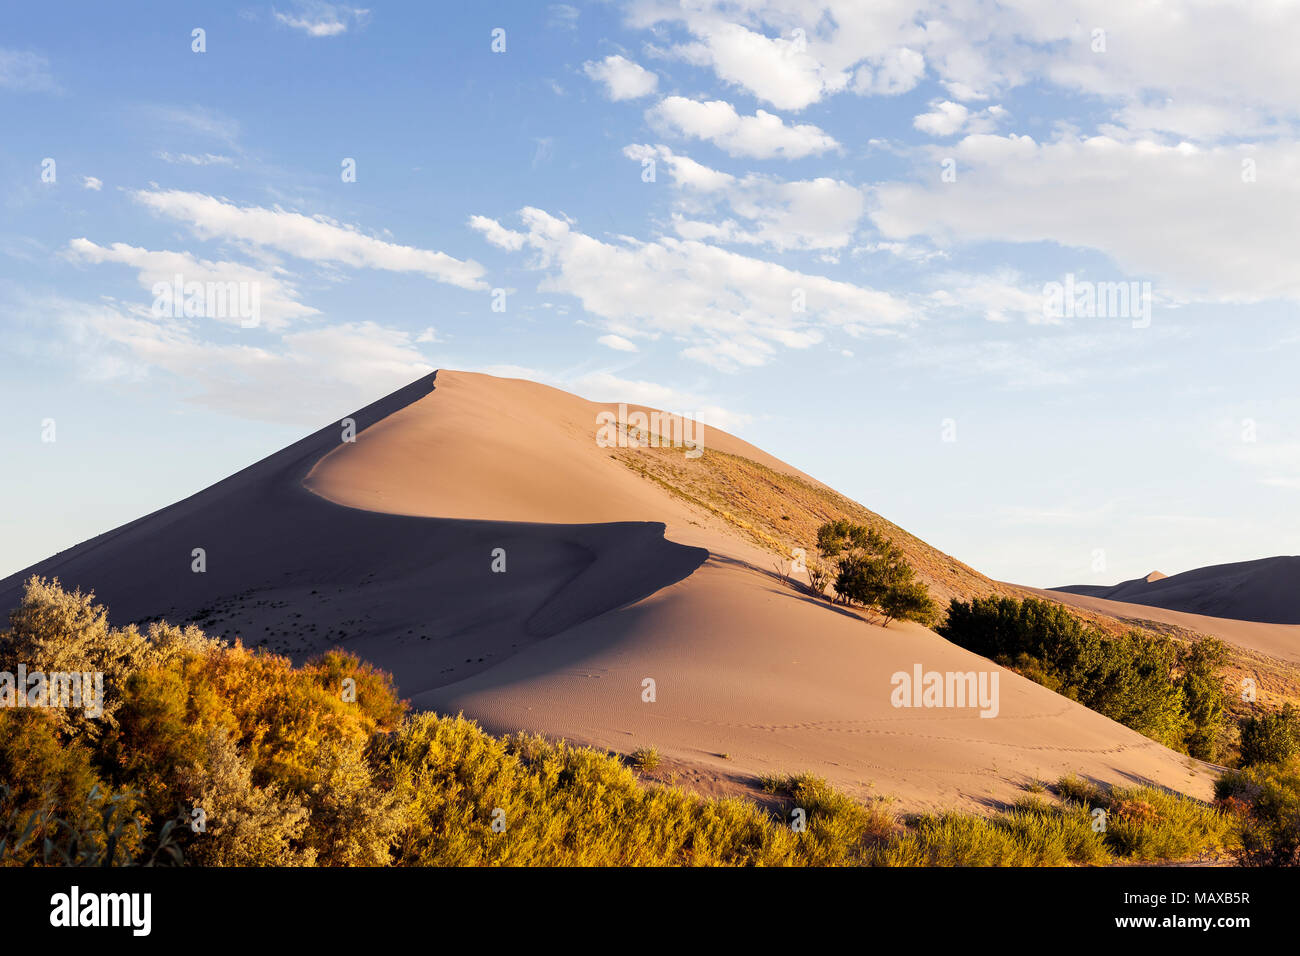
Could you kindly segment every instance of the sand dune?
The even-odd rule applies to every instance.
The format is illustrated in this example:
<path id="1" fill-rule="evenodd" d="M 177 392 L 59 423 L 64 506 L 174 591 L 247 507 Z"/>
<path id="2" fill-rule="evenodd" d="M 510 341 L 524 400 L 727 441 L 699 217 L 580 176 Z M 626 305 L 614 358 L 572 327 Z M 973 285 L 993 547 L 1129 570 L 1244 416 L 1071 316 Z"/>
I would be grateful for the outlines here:
<path id="1" fill-rule="evenodd" d="M 1059 587 L 1052 590 L 1212 617 L 1285 625 L 1300 625 L 1300 556 L 1278 556 L 1268 558 L 1210 566 L 1168 576 L 1155 572 L 1150 575 L 1111 586 L 1077 585 Z"/>
<path id="2" fill-rule="evenodd" d="M 594 442 L 596 413 L 608 407 L 529 382 L 441 371 L 357 413 L 358 440 L 344 444 L 335 424 L 176 505 L 98 537 L 0 583 L 0 607 L 11 606 L 29 572 L 96 590 L 117 623 L 152 616 L 196 620 L 209 630 L 299 656 L 339 644 L 394 672 L 404 695 L 420 706 L 466 711 L 495 731 L 531 730 L 623 751 L 653 745 L 703 789 L 726 789 L 764 772 L 812 770 L 857 793 L 895 794 L 904 808 L 975 807 L 1017 796 L 1024 782 L 1076 772 L 1110 782 L 1150 781 L 1205 798 L 1210 791 L 1207 768 L 909 624 L 879 628 L 782 582 L 769 571 L 771 556 L 726 523 L 623 464 Z M 925 671 L 998 673 L 998 715 L 985 719 L 975 707 L 901 708 L 892 704 L 892 674 Z M 808 480 L 794 468 L 717 429 L 706 429 L 704 444 Z M 191 550 L 206 548 L 207 572 L 191 571 Z M 643 700 L 644 679 L 654 680 L 655 701 Z M 505 552 L 506 571 L 492 570 L 498 548 Z"/>

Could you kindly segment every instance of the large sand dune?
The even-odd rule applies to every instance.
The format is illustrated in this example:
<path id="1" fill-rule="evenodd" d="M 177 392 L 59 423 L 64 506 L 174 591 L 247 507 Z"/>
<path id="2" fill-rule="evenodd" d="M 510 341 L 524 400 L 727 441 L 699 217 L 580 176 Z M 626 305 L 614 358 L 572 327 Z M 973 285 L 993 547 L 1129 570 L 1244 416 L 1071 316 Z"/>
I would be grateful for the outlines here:
<path id="1" fill-rule="evenodd" d="M 494 731 L 532 730 L 623 751 L 652 745 L 701 789 L 728 790 L 763 772 L 812 770 L 859 794 L 896 795 L 902 807 L 976 807 L 1017 796 L 1024 782 L 1075 772 L 1110 782 L 1150 781 L 1205 798 L 1210 792 L 1207 768 L 911 625 L 875 626 L 779 580 L 766 553 L 730 525 L 634 471 L 595 443 L 595 415 L 608 407 L 532 383 L 442 370 L 357 413 L 358 440 L 345 444 L 334 424 L 191 498 L 71 549 L 0 583 L 0 609 L 14 604 L 26 575 L 39 572 L 97 592 L 117 623 L 153 616 L 197 620 L 209 630 L 299 656 L 339 644 L 394 672 L 404 695 L 418 705 L 473 715 Z M 915 668 L 941 672 L 998 672 L 998 715 L 986 719 L 973 707 L 926 709 L 893 707 L 891 675 Z M 706 429 L 703 444 L 805 479 L 797 470 L 718 430 Z M 207 572 L 191 571 L 192 548 L 206 549 Z M 492 570 L 496 549 L 505 550 L 506 572 Z M 655 700 L 644 700 L 645 679 L 654 680 Z"/>
<path id="2" fill-rule="evenodd" d="M 1155 574 L 1109 586 L 1083 585 L 1064 586 L 1052 590 L 1212 617 L 1284 625 L 1300 625 L 1300 556 L 1278 556 L 1205 567 L 1169 576 Z"/>

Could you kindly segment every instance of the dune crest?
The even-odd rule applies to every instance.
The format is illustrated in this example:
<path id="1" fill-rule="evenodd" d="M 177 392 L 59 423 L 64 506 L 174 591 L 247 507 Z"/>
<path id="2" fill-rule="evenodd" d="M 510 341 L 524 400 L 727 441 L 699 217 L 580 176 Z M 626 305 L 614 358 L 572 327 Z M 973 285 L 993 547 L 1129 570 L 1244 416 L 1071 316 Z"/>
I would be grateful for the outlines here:
<path id="1" fill-rule="evenodd" d="M 1281 625 L 1300 625 L 1300 556 L 1277 556 L 1204 567 L 1169 576 L 1154 572 L 1146 577 L 1123 582 L 1113 586 L 1077 585 L 1059 587 L 1051 590 L 1212 617 Z"/>

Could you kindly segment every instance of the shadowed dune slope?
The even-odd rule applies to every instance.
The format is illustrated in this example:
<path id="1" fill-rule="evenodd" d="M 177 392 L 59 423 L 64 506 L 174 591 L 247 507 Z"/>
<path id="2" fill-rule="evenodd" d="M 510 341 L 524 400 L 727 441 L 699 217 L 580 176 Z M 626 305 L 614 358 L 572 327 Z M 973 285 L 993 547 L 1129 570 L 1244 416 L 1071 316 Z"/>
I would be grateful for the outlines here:
<path id="1" fill-rule="evenodd" d="M 1079 585 L 1058 587 L 1056 591 L 1213 617 L 1283 625 L 1300 625 L 1300 556 L 1278 556 L 1261 559 L 1210 566 L 1168 576 L 1139 578 L 1111 586 Z"/>
<path id="2" fill-rule="evenodd" d="M 356 414 L 357 440 L 343 444 L 335 424 L 190 498 L 56 556 L 0 583 L 0 604 L 11 606 L 29 572 L 97 591 L 117 623 L 159 615 L 300 657 L 339 644 L 394 672 L 402 692 L 420 706 L 477 717 L 492 731 L 530 730 L 618 750 L 655 746 L 696 788 L 728 793 L 763 772 L 812 770 L 858 795 L 897 795 L 903 808 L 978 807 L 1019 796 L 1025 782 L 1076 772 L 1110 783 L 1152 782 L 1203 798 L 1211 792 L 1207 768 L 912 625 L 877 626 L 780 581 L 769 569 L 771 557 L 730 523 L 635 470 L 595 442 L 596 413 L 608 407 L 529 382 L 443 370 Z M 988 718 L 969 700 L 942 707 L 895 707 L 893 674 L 923 672 L 997 675 L 999 694 Z M 717 429 L 706 429 L 704 445 L 814 484 L 796 469 Z M 207 572 L 191 572 L 191 550 L 206 548 Z M 505 570 L 493 571 L 493 556 L 504 553 Z"/>
<path id="3" fill-rule="evenodd" d="M 116 624 L 161 617 L 175 622 L 194 621 L 213 633 L 301 657 L 338 644 L 398 674 L 405 695 L 481 668 L 528 641 L 544 638 L 591 616 L 638 599 L 689 574 L 705 560 L 707 552 L 665 541 L 662 523 L 630 522 L 584 525 L 418 518 L 340 507 L 304 490 L 301 482 L 314 464 L 341 441 L 342 427 L 333 424 L 189 498 L 60 553 L 0 582 L 0 610 L 16 605 L 24 581 L 33 574 L 60 578 L 65 586 L 93 590 Z M 431 375 L 352 415 L 359 433 L 433 391 Z M 506 550 L 506 574 L 491 571 L 493 550 Z M 194 572 L 193 550 L 203 548 L 206 571 Z"/>

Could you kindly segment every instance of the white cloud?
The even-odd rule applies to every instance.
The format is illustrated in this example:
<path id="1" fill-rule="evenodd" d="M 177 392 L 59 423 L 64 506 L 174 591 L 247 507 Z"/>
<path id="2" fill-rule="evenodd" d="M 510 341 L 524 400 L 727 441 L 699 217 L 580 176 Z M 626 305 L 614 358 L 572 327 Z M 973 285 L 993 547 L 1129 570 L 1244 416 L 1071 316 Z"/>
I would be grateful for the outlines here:
<path id="1" fill-rule="evenodd" d="M 707 23 L 696 21 L 702 46 L 695 54 L 696 59 L 707 59 L 720 79 L 737 86 L 780 109 L 799 110 L 820 99 L 827 86 L 842 88 L 847 81 L 846 75 L 828 76 L 818 61 L 806 52 L 806 39 L 799 36 L 771 38 L 734 23 L 717 20 Z"/>
<path id="2" fill-rule="evenodd" d="M 740 178 L 707 167 L 662 145 L 629 145 L 623 154 L 640 162 L 650 158 L 664 165 L 675 184 L 683 190 L 673 213 L 674 230 L 684 238 L 722 242 L 768 245 L 780 250 L 841 248 L 849 243 L 864 210 L 864 195 L 853 185 L 827 177 L 801 181 L 788 181 L 753 173 Z M 741 220 L 703 221 L 700 216 L 713 215 L 721 204 Z"/>
<path id="3" fill-rule="evenodd" d="M 565 387 L 594 397 L 590 400 L 602 402 L 625 402 L 653 407 L 672 414 L 680 415 L 731 432 L 750 423 L 753 418 L 747 414 L 731 412 L 717 405 L 710 404 L 695 393 L 649 381 L 622 378 L 605 370 L 586 374 L 566 382 Z"/>
<path id="4" fill-rule="evenodd" d="M 0 48 L 0 88 L 26 92 L 55 92 L 58 88 L 52 76 L 47 58 L 34 52 Z"/>
<path id="5" fill-rule="evenodd" d="M 291 14 L 274 11 L 274 17 L 278 22 L 316 38 L 337 36 L 346 32 L 352 25 L 361 26 L 369 19 L 369 10 L 333 3 L 303 0 L 297 4 L 295 13 Z"/>
<path id="6" fill-rule="evenodd" d="M 573 30 L 577 28 L 580 12 L 576 7 L 568 4 L 553 4 L 548 6 L 548 16 L 547 25 L 553 28 L 565 30 Z"/>
<path id="7" fill-rule="evenodd" d="M 103 185 L 101 180 L 92 176 L 82 176 L 82 184 L 84 189 L 95 191 L 100 191 Z"/>
<path id="8" fill-rule="evenodd" d="M 39 303 L 40 318 L 54 321 L 62 328 L 61 348 L 78 356 L 87 375 L 140 382 L 166 375 L 170 389 L 194 404 L 247 419 L 312 426 L 361 407 L 433 370 L 406 332 L 367 321 L 327 326 L 257 340 L 266 344 L 233 344 L 201 338 L 201 325 L 189 321 L 152 317 L 147 309 L 126 307 L 112 302 L 94 304 L 53 300 Z"/>
<path id="9" fill-rule="evenodd" d="M 624 156 L 642 162 L 652 160 L 657 165 L 662 162 L 667 168 L 675 183 L 680 186 L 703 192 L 712 192 L 726 189 L 736 184 L 736 176 L 707 167 L 688 157 L 674 152 L 666 146 L 660 145 L 655 146 L 634 144 L 623 148 Z"/>
<path id="10" fill-rule="evenodd" d="M 152 132 L 162 131 L 171 137 L 179 136 L 196 137 L 217 142 L 236 150 L 241 130 L 238 121 L 211 109 L 197 106 L 181 107 L 158 105 L 148 105 L 135 110 Z"/>
<path id="11" fill-rule="evenodd" d="M 905 92 L 929 70 L 956 101 L 971 102 L 1042 80 L 1108 100 L 1117 110 L 1144 109 L 1148 97 L 1176 99 L 1176 108 L 1166 111 L 1159 122 L 1175 134 L 1214 140 L 1242 135 L 1243 116 L 1247 129 L 1266 128 L 1274 118 L 1293 128 L 1300 118 L 1294 91 L 1300 87 L 1300 59 L 1292 54 L 1300 30 L 1300 5 L 1289 3 L 1209 3 L 1199 0 L 1120 4 L 1105 0 L 894 0 L 696 0 L 689 4 L 633 0 L 627 19 L 633 27 L 660 30 L 666 25 L 681 25 L 692 39 L 669 47 L 666 52 L 713 70 L 718 79 L 784 109 L 798 109 L 845 90 L 872 95 Z"/>
<path id="12" fill-rule="evenodd" d="M 805 348 L 821 341 L 825 327 L 840 328 L 852 335 L 864 335 L 908 323 L 917 317 L 908 304 L 890 294 L 792 270 L 781 265 L 723 250 L 704 243 L 665 237 L 653 243 L 624 239 L 617 243 L 604 242 L 577 230 L 571 223 L 528 206 L 520 214 L 526 228 L 526 246 L 535 253 L 531 266 L 546 273 L 538 290 L 574 295 L 589 314 L 604 319 L 611 331 L 624 336 L 670 334 L 683 345 L 681 355 L 721 369 L 765 364 L 779 347 Z"/>
<path id="13" fill-rule="evenodd" d="M 478 215 L 470 216 L 469 225 L 474 229 L 482 233 L 487 241 L 501 248 L 511 251 L 517 251 L 522 248 L 526 238 L 523 234 L 515 232 L 504 227 L 497 220 Z"/>
<path id="14" fill-rule="evenodd" d="M 620 55 L 611 55 L 600 61 L 589 61 L 584 64 L 583 69 L 587 76 L 596 81 L 604 84 L 608 98 L 615 101 L 639 98 L 654 93 L 658 85 L 657 75 Z"/>
<path id="15" fill-rule="evenodd" d="M 200 166 L 219 165 L 233 165 L 234 161 L 232 157 L 220 154 L 206 153 L 199 155 L 184 153 L 175 154 L 165 151 L 154 154 L 164 161 L 172 164 Z"/>
<path id="16" fill-rule="evenodd" d="M 299 301 L 297 289 L 283 276 L 236 262 L 200 260 L 187 252 L 154 251 L 117 242 L 105 248 L 83 237 L 69 242 L 68 253 L 74 260 L 95 264 L 114 263 L 137 269 L 139 285 L 144 289 L 152 290 L 156 283 L 173 284 L 178 274 L 184 283 L 245 283 L 256 289 L 260 313 L 260 324 L 270 329 L 282 328 L 295 319 L 319 314 L 317 310 Z M 213 316 L 214 320 L 239 325 L 243 318 L 232 309 L 226 315 Z M 148 301 L 153 302 L 151 290 Z"/>
<path id="17" fill-rule="evenodd" d="M 630 340 L 620 335 L 614 334 L 608 334 L 599 337 L 597 341 L 601 344 L 615 350 L 629 352 L 634 352 L 638 351 L 637 345 Z"/>
<path id="18" fill-rule="evenodd" d="M 733 157 L 743 156 L 762 159 L 778 157 L 796 159 L 837 149 L 839 145 L 834 138 L 816 126 L 806 124 L 787 126 L 780 117 L 760 109 L 752 116 L 742 116 L 727 102 L 719 100 L 701 102 L 678 96 L 670 96 L 646 112 L 646 118 L 653 125 L 691 137 L 710 141 Z"/>
<path id="19" fill-rule="evenodd" d="M 138 190 L 131 196 L 154 211 L 187 223 L 199 237 L 245 241 L 307 260 L 339 263 L 353 267 L 422 274 L 439 281 L 468 289 L 484 289 L 483 267 L 472 260 L 462 261 L 441 252 L 391 243 L 363 234 L 359 229 L 318 216 L 310 217 L 278 208 L 243 207 L 205 194 L 171 190 Z"/>
<path id="20" fill-rule="evenodd" d="M 974 312 L 991 322 L 1007 322 L 1019 319 L 1031 324 L 1054 323 L 1060 320 L 1045 317 L 1044 296 L 1041 287 L 1035 288 L 1014 271 L 1001 270 L 992 274 L 943 273 L 932 280 L 939 287 L 926 297 L 930 308 L 953 310 L 963 314 Z"/>
<path id="21" fill-rule="evenodd" d="M 969 110 L 963 105 L 949 101 L 931 103 L 931 112 L 915 116 L 913 123 L 915 128 L 932 136 L 943 137 L 949 136 L 957 132 L 964 126 L 969 115 Z"/>
<path id="22" fill-rule="evenodd" d="M 971 135 L 942 150 L 957 160 L 958 181 L 944 184 L 934 172 L 941 154 L 932 150 L 921 182 L 883 184 L 874 190 L 871 218 L 887 240 L 926 236 L 941 245 L 971 241 L 1048 242 L 1097 250 L 1113 259 L 1122 274 L 1100 278 L 1117 281 L 1152 280 L 1156 293 L 1167 299 L 1248 302 L 1275 298 L 1300 299 L 1300 232 L 1278 228 L 1278 224 L 1300 221 L 1300 156 L 1291 144 L 1260 145 L 1249 148 L 1169 146 L 1149 141 L 1124 141 L 1105 136 L 1082 138 L 1068 134 L 1041 145 L 1028 136 Z M 1252 160 L 1258 173 L 1256 182 L 1242 181 L 1244 160 Z"/>
<path id="23" fill-rule="evenodd" d="M 994 130 L 999 122 L 1007 117 L 1007 111 L 998 104 L 974 113 L 964 105 L 950 101 L 935 101 L 931 102 L 931 112 L 915 116 L 913 124 L 916 129 L 935 137 L 948 137 L 960 131 L 971 133 L 988 132 Z"/>
<path id="24" fill-rule="evenodd" d="M 667 48 L 666 53 L 712 69 L 720 80 L 740 88 L 779 109 L 800 110 L 829 95 L 851 88 L 861 93 L 896 94 L 912 89 L 925 71 L 925 57 L 903 41 L 924 35 L 915 21 L 915 3 L 879 2 L 864 4 L 860 0 L 818 5 L 800 0 L 728 3 L 699 2 L 677 7 L 645 0 L 633 4 L 628 18 L 634 27 L 652 28 L 667 22 L 681 22 L 693 40 Z"/>

